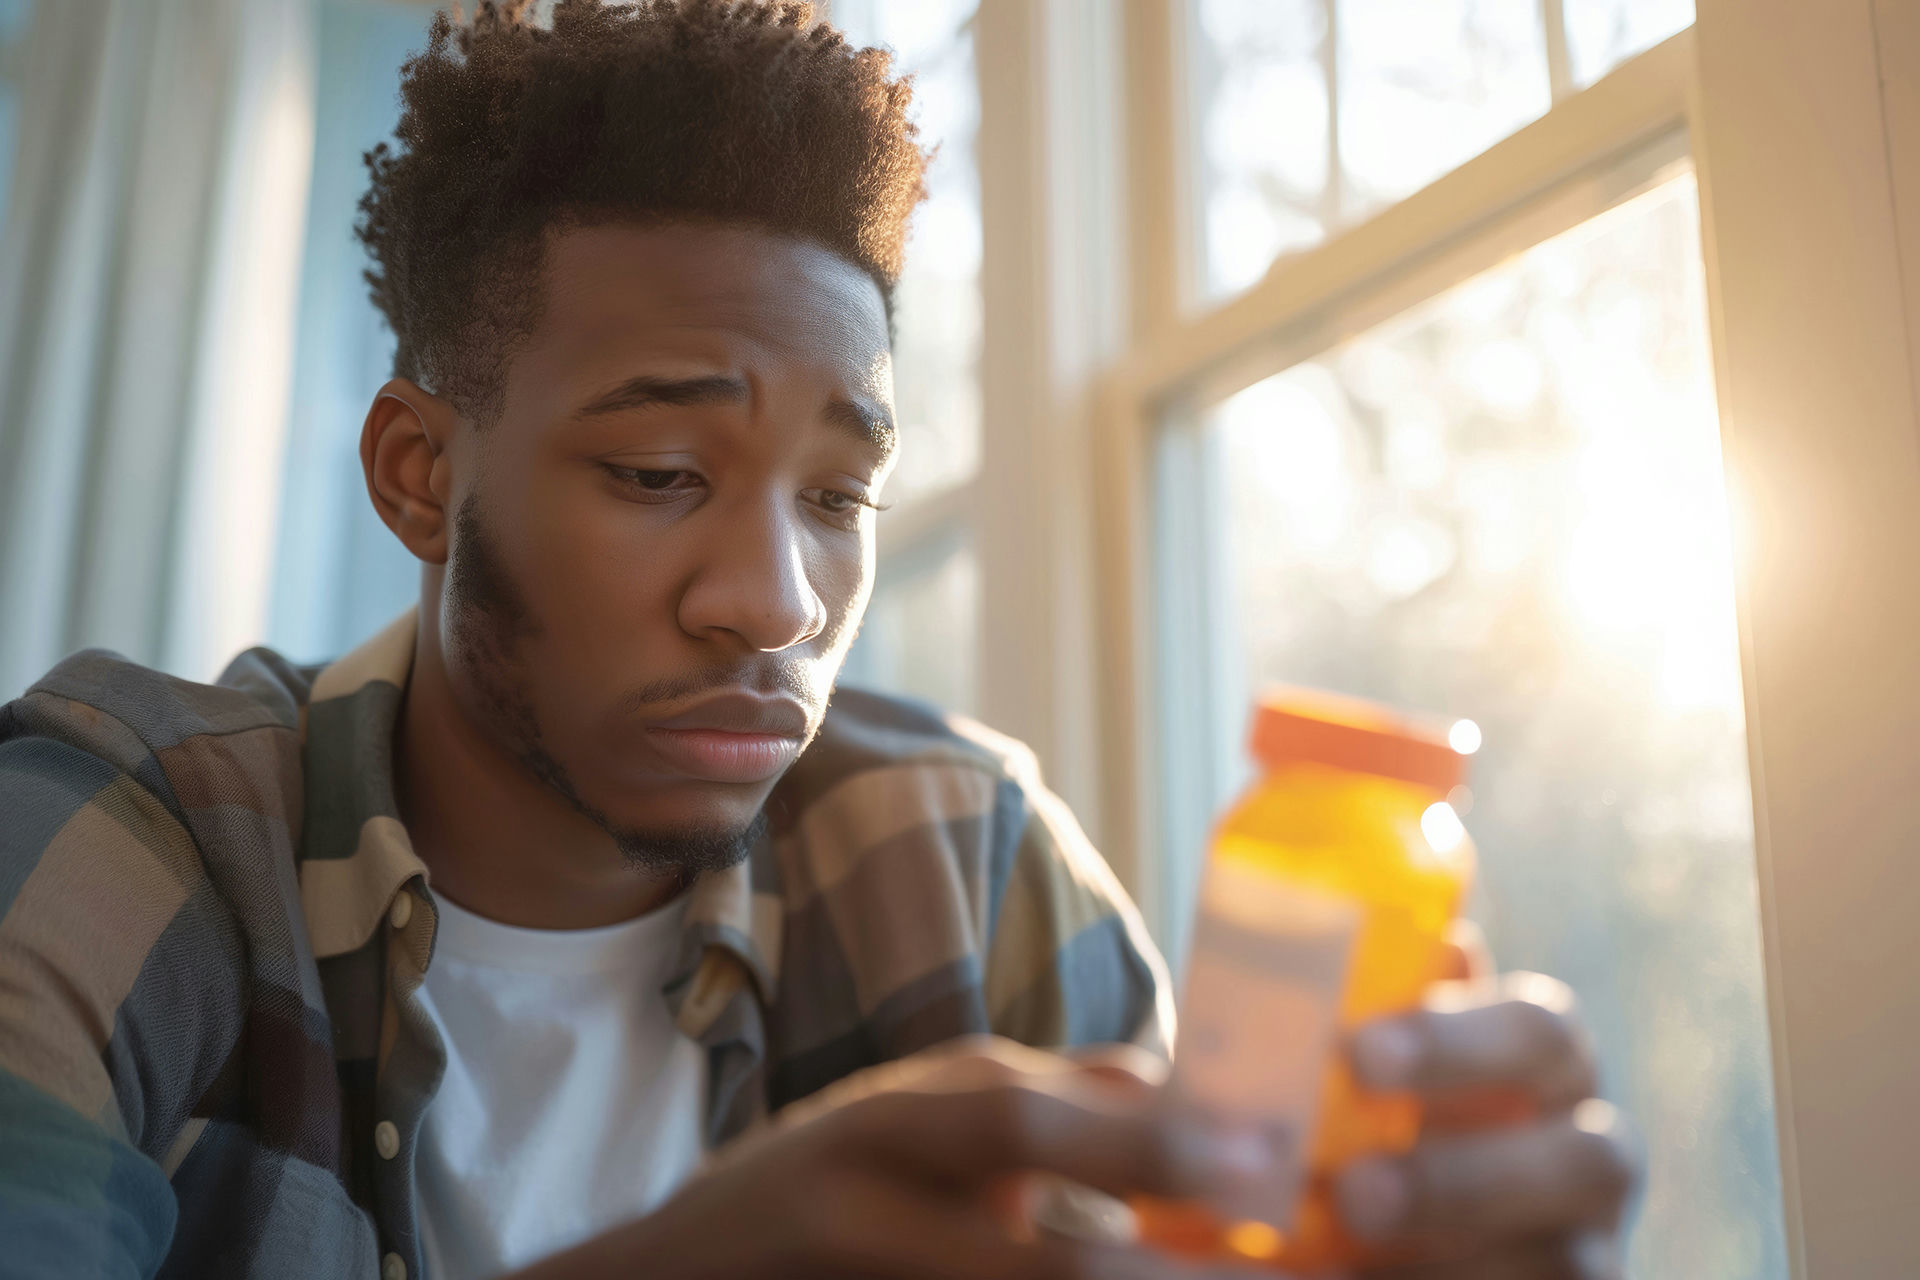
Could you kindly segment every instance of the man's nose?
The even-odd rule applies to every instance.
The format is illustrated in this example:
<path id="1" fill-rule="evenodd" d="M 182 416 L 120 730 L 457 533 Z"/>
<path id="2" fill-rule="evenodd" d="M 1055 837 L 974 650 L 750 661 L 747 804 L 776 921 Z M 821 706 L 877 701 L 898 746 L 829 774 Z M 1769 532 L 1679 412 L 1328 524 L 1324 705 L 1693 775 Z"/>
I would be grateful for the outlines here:
<path id="1" fill-rule="evenodd" d="M 826 608 L 807 571 L 805 534 L 797 525 L 798 513 L 786 513 L 769 503 L 761 509 L 719 521 L 700 568 L 681 599 L 678 617 L 684 632 L 704 638 L 721 638 L 728 632 L 751 651 L 774 652 L 802 644 L 820 634 L 828 621 Z"/>

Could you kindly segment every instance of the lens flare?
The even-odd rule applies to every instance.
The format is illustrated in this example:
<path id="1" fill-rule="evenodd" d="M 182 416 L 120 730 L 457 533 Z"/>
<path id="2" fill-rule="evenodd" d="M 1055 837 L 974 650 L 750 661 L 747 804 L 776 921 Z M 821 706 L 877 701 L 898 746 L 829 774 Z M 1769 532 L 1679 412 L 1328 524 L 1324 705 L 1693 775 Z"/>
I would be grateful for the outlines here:
<path id="1" fill-rule="evenodd" d="M 1443 800 L 1429 806 L 1423 813 L 1420 820 L 1421 830 L 1429 845 L 1439 854 L 1449 854 L 1458 849 L 1465 837 L 1464 825 L 1451 805 Z"/>

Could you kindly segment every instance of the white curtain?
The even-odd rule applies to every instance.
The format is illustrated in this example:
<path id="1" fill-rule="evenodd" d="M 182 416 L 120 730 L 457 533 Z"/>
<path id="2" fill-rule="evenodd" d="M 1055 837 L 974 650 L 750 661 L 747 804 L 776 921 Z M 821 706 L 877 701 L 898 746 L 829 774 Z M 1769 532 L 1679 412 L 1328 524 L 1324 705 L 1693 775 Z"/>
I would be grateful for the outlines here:
<path id="1" fill-rule="evenodd" d="M 11 697 L 69 651 L 97 644 L 202 680 L 265 630 L 314 123 L 314 20 L 309 0 L 39 0 L 18 67 L 18 137 L 0 246 L 0 699 Z"/>

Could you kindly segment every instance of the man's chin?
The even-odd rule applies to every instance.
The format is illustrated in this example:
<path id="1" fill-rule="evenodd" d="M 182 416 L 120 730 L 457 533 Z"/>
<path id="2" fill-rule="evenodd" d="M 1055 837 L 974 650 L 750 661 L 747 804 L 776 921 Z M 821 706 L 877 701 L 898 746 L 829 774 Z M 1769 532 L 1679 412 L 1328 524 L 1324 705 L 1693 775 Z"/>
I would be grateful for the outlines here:
<path id="1" fill-rule="evenodd" d="M 767 819 L 758 813 L 743 826 L 656 828 L 633 828 L 603 822 L 624 859 L 637 870 L 649 873 L 673 873 L 688 881 L 700 875 L 730 869 L 746 859 L 764 831 Z"/>
<path id="2" fill-rule="evenodd" d="M 623 858 L 637 870 L 650 873 L 675 872 L 688 879 L 711 870 L 724 870 L 744 861 L 766 826 L 762 809 L 771 786 L 748 788 L 710 785 L 651 787 L 604 778 L 588 778 L 586 786 L 536 741 L 522 746 L 522 763 L 574 809 L 605 831 L 614 841 Z"/>

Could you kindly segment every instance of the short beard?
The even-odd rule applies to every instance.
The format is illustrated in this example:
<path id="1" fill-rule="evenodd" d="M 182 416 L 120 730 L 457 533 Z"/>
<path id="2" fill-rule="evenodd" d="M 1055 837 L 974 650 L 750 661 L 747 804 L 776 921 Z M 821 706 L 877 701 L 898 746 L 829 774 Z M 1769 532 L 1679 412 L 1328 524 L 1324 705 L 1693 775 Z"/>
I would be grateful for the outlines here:
<path id="1" fill-rule="evenodd" d="M 470 493 L 454 514 L 454 553 L 449 557 L 447 629 L 456 654 L 480 698 L 484 715 L 521 766 L 607 834 L 625 861 L 638 871 L 676 873 L 685 884 L 704 872 L 726 870 L 746 859 L 767 828 L 766 815 L 760 813 L 743 829 L 732 831 L 694 829 L 645 831 L 618 826 L 607 813 L 583 798 L 569 772 L 545 745 L 518 650 L 520 641 L 539 633 L 523 598 L 508 574 L 480 518 L 476 495 Z"/>

